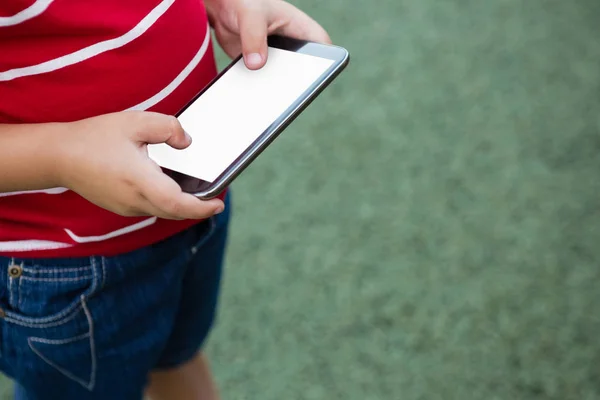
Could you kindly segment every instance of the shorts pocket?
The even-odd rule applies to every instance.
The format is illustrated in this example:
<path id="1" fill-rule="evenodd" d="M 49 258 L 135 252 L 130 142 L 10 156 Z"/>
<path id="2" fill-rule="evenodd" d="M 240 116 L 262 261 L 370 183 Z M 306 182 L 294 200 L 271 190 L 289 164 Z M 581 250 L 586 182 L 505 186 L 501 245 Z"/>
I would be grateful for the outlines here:
<path id="1" fill-rule="evenodd" d="M 2 283 L 2 328 L 3 342 L 2 357 L 12 377 L 22 382 L 30 381 L 34 376 L 37 383 L 60 387 L 68 382 L 75 382 L 88 390 L 93 390 L 96 376 L 96 351 L 94 343 L 94 323 L 88 305 L 88 299 L 97 293 L 104 284 L 104 264 L 96 258 L 82 259 L 78 266 L 73 261 L 60 267 L 60 260 L 51 266 L 37 264 L 32 260 L 22 261 L 14 260 L 1 266 L 0 273 L 4 273 L 5 278 Z"/>
<path id="2" fill-rule="evenodd" d="M 79 384 L 91 392 L 94 388 L 97 370 L 97 363 L 94 336 L 94 324 L 85 299 L 81 297 L 80 302 L 81 307 L 74 310 L 72 314 L 61 320 L 58 325 L 51 325 L 44 329 L 25 327 L 28 347 L 31 351 L 28 356 L 23 357 L 21 364 L 20 372 L 26 376 L 33 375 L 52 383 L 56 384 L 57 374 Z M 35 362 L 29 362 L 26 360 L 38 357 Z"/>
<path id="3" fill-rule="evenodd" d="M 3 299 L 5 318 L 7 322 L 11 321 L 28 325 L 45 325 L 59 322 L 81 307 L 81 299 L 93 295 L 102 284 L 102 269 L 94 258 L 86 258 L 78 265 L 61 267 L 58 260 L 57 265 L 50 266 L 37 265 L 31 261 L 23 261 L 15 260 L 8 264 L 5 271 L 5 295 Z"/>

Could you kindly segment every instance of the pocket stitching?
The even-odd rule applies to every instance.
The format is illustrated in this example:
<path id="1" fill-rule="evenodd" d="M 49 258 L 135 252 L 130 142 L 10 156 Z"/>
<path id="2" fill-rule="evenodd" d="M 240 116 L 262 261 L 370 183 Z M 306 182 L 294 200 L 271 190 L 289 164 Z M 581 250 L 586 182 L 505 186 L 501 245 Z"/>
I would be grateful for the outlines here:
<path id="1" fill-rule="evenodd" d="M 90 391 L 93 391 L 95 386 L 97 366 L 96 353 L 94 335 L 94 328 L 93 321 L 84 296 L 83 294 L 80 299 L 80 305 L 83 309 L 87 320 L 89 329 L 87 333 L 64 339 L 58 340 L 51 340 L 35 337 L 29 337 L 27 341 L 30 348 L 37 356 L 49 365 L 54 368 L 68 378 L 80 384 Z M 87 382 L 73 375 L 73 374 L 49 360 L 32 345 L 32 342 L 61 345 L 76 341 L 88 337 L 89 337 L 90 352 L 91 358 L 91 369 L 89 382 Z"/>
<path id="2" fill-rule="evenodd" d="M 31 328 L 46 328 L 58 326 L 67 323 L 77 315 L 80 310 L 81 306 L 80 302 L 75 302 L 65 310 L 58 314 L 46 318 L 46 320 L 28 319 L 15 314 L 9 311 L 5 311 L 6 313 L 5 321 L 18 325 Z M 70 316 L 69 313 L 73 313 Z"/>
<path id="3" fill-rule="evenodd" d="M 19 279 L 23 279 L 33 281 L 38 281 L 57 282 L 61 282 L 76 281 L 89 279 L 95 277 L 92 275 L 84 275 L 84 276 L 69 278 L 41 278 L 25 276 L 20 277 Z"/>
<path id="4" fill-rule="evenodd" d="M 216 223 L 215 218 L 214 216 L 209 219 L 210 223 L 210 226 L 207 233 L 203 236 L 190 248 L 190 252 L 193 258 L 197 252 L 202 245 L 212 237 L 216 229 Z"/>
<path id="5" fill-rule="evenodd" d="M 13 282 L 13 278 L 11 277 L 9 277 L 8 286 L 9 298 L 8 300 L 10 305 L 14 304 L 13 297 L 13 287 L 12 289 Z"/>
<path id="6" fill-rule="evenodd" d="M 102 282 L 100 286 L 100 290 L 103 289 L 106 282 L 106 270 L 105 257 L 102 257 L 100 261 L 101 261 L 102 275 Z M 94 263 L 95 263 L 93 260 L 91 261 Z"/>
<path id="7" fill-rule="evenodd" d="M 89 331 L 88 333 L 77 335 L 69 338 L 57 340 L 48 339 L 37 337 L 33 337 L 33 336 L 28 338 L 28 341 L 32 342 L 36 342 L 40 343 L 58 345 L 65 344 L 79 340 L 89 336 Z"/>
<path id="8" fill-rule="evenodd" d="M 22 290 L 21 283 L 22 285 L 22 279 L 20 279 L 19 282 L 18 288 L 18 292 L 17 307 L 20 308 L 21 308 Z"/>
<path id="9" fill-rule="evenodd" d="M 4 320 L 18 325 L 33 328 L 45 328 L 59 326 L 73 319 L 78 313 L 82 305 L 80 301 L 75 301 L 64 310 L 56 314 L 45 317 L 25 317 L 21 316 L 17 313 L 7 310 Z M 90 266 L 92 275 L 88 276 L 86 274 L 87 279 L 92 279 L 91 285 L 85 293 L 81 294 L 81 298 L 88 298 L 93 296 L 101 286 L 103 286 L 104 282 L 98 282 L 100 277 L 96 267 L 94 257 L 90 257 Z M 9 278 L 9 301 L 12 301 L 13 292 L 12 289 L 12 278 Z M 104 280 L 105 271 L 103 269 L 102 279 Z M 19 279 L 25 278 L 29 279 L 29 277 L 20 277 Z M 56 281 L 59 278 L 51 280 Z M 73 278 L 64 278 L 67 279 L 75 279 Z M 31 278 L 35 280 L 36 278 Z M 46 278 L 37 278 L 44 279 Z"/>
<path id="10" fill-rule="evenodd" d="M 92 265 L 88 265 L 86 266 L 74 268 L 56 268 L 46 269 L 48 268 L 41 269 L 29 268 L 25 267 L 22 269 L 26 272 L 36 274 L 53 273 L 76 272 L 87 270 L 91 269 Z"/>

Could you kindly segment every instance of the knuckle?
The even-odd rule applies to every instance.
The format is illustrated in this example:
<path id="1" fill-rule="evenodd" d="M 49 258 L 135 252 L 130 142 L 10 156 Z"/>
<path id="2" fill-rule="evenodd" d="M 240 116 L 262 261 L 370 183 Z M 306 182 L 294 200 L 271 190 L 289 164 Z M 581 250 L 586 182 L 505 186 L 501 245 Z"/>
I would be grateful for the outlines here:
<path id="1" fill-rule="evenodd" d="M 169 130 L 171 134 L 176 134 L 182 131 L 182 127 L 178 119 L 174 116 L 169 116 L 168 119 L 168 124 Z"/>
<path id="2" fill-rule="evenodd" d="M 129 217 L 137 217 L 150 215 L 147 209 L 141 199 L 139 195 L 130 195 L 122 199 L 119 204 L 117 213 L 122 216 Z"/>
<path id="3" fill-rule="evenodd" d="M 144 112 L 135 110 L 137 111 L 128 111 L 123 114 L 127 120 L 135 124 L 140 124 L 144 122 L 147 116 Z"/>
<path id="4" fill-rule="evenodd" d="M 180 202 L 175 198 L 170 197 L 172 198 L 166 198 L 163 202 L 161 207 L 164 212 L 172 216 L 178 216 L 182 214 L 183 208 Z"/>
<path id="5" fill-rule="evenodd" d="M 121 216 L 126 217 L 133 217 L 140 216 L 140 214 L 141 214 L 139 210 L 133 207 L 129 206 L 122 206 L 116 213 Z"/>
<path id="6" fill-rule="evenodd" d="M 194 218 L 197 219 L 202 219 L 211 217 L 213 214 L 212 209 L 211 209 L 204 207 L 198 207 L 195 213 Z"/>
<path id="7" fill-rule="evenodd" d="M 125 123 L 131 128 L 131 133 L 135 136 L 143 136 L 145 132 L 145 128 L 148 124 L 147 114 L 146 116 L 144 112 L 136 111 L 128 111 L 125 113 Z"/>

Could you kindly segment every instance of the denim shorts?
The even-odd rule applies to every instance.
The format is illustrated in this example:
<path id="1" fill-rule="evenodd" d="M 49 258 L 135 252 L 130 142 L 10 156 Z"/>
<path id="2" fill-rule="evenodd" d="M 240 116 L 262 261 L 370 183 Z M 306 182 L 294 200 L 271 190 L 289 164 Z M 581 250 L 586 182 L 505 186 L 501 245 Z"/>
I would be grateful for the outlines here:
<path id="1" fill-rule="evenodd" d="M 0 258 L 0 371 L 16 381 L 15 398 L 21 400 L 83 400 L 87 399 L 142 400 L 150 371 L 175 367 L 193 358 L 202 347 L 214 321 L 227 236 L 230 207 L 228 197 L 224 212 L 160 243 L 119 256 L 37 260 Z"/>

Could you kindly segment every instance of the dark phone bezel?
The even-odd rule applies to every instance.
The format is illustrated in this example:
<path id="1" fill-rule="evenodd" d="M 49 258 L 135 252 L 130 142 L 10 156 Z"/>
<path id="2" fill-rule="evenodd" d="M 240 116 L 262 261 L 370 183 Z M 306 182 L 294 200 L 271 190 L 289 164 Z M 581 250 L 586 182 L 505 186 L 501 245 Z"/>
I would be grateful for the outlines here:
<path id="1" fill-rule="evenodd" d="M 346 49 L 337 46 L 320 44 L 276 35 L 268 36 L 268 46 L 290 51 L 334 60 L 333 64 L 276 120 L 213 182 L 206 181 L 175 171 L 163 168 L 164 172 L 178 183 L 184 192 L 192 194 L 201 199 L 207 200 L 217 196 L 230 185 L 232 181 L 256 159 L 268 146 L 333 80 L 346 66 L 349 61 L 349 55 Z M 175 115 L 179 116 L 203 94 L 236 63 L 240 60 L 242 56 L 238 56 Z"/>

